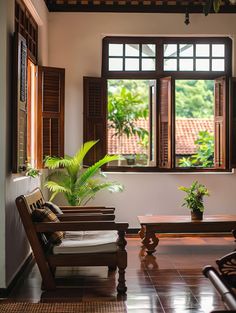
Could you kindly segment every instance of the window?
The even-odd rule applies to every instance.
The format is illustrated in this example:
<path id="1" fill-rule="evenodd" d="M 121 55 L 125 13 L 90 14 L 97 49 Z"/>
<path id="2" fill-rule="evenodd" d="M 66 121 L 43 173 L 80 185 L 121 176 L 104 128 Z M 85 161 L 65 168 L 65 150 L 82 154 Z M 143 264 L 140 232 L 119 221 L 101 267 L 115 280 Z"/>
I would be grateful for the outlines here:
<path id="1" fill-rule="evenodd" d="M 127 44 L 116 44 L 110 43 L 108 47 L 108 53 L 109 57 L 108 62 L 108 67 L 109 71 L 155 71 L 156 67 L 155 61 L 156 53 L 156 44 L 131 44 L 133 43 Z"/>
<path id="2" fill-rule="evenodd" d="M 15 30 L 16 32 L 21 34 L 26 40 L 26 42 L 28 50 L 28 55 L 31 60 L 35 63 L 37 63 L 38 45 L 38 26 L 31 14 L 22 0 L 16 0 L 15 3 Z"/>
<path id="3" fill-rule="evenodd" d="M 14 66 L 13 77 L 13 144 L 12 169 L 13 173 L 19 173 L 25 171 L 28 162 L 34 167 L 43 168 L 43 159 L 48 155 L 59 156 L 63 156 L 64 152 L 64 83 L 65 69 L 37 66 L 37 55 L 38 49 L 37 45 L 38 31 L 38 27 L 36 23 L 25 5 L 21 0 L 15 0 L 15 27 L 16 31 L 14 37 L 14 58 L 13 62 Z"/>
<path id="4" fill-rule="evenodd" d="M 84 111 L 84 133 L 86 140 L 95 139 L 100 140 L 97 150 L 91 158 L 90 162 L 105 153 L 122 155 L 123 160 L 109 165 L 109 170 L 140 171 L 156 171 L 229 170 L 233 164 L 230 138 L 231 128 L 231 120 L 229 102 L 229 79 L 231 75 L 232 59 L 231 55 L 232 45 L 231 39 L 222 37 L 214 38 L 202 37 L 190 38 L 144 37 L 106 37 L 103 41 L 103 53 L 102 78 L 85 78 Z M 89 121 L 88 107 L 100 114 Z M 232 133 L 231 140 L 235 137 Z"/>
<path id="5" fill-rule="evenodd" d="M 107 118 L 108 122 L 107 129 L 107 140 L 108 155 L 118 154 L 123 156 L 123 160 L 119 160 L 115 165 L 122 166 L 129 166 L 133 165 L 140 166 L 155 166 L 155 159 L 156 144 L 154 128 L 156 124 L 155 113 L 156 104 L 155 103 L 155 81 L 151 80 L 108 80 L 108 113 Z"/>
<path id="6" fill-rule="evenodd" d="M 212 44 L 206 43 L 195 43 L 183 44 L 180 43 L 176 44 L 164 44 L 164 52 L 163 50 L 164 58 L 164 71 L 203 71 L 207 72 L 216 71 L 225 71 L 225 44 L 223 43 Z"/>

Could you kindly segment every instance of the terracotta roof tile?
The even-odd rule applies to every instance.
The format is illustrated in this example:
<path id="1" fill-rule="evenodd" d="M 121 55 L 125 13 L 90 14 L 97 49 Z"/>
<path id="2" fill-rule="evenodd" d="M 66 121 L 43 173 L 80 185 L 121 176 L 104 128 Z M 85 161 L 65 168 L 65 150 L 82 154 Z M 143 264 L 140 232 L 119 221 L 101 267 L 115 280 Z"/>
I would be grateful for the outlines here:
<path id="1" fill-rule="evenodd" d="M 208 132 L 213 133 L 214 131 L 214 119 L 184 118 L 177 118 L 176 121 L 176 155 L 190 155 L 196 153 L 196 148 L 194 142 L 197 138 L 199 131 L 203 131 L 207 130 Z M 146 153 L 146 150 L 138 144 L 139 140 L 138 136 L 130 136 L 128 139 L 127 136 L 122 136 L 120 141 L 118 136 L 114 136 L 114 129 L 109 127 L 108 132 L 108 154 L 133 154 Z M 148 130 L 149 128 L 149 121 L 142 119 L 137 122 L 137 126 L 142 127 Z M 119 149 L 119 142 L 121 142 L 122 148 L 123 149 Z"/>

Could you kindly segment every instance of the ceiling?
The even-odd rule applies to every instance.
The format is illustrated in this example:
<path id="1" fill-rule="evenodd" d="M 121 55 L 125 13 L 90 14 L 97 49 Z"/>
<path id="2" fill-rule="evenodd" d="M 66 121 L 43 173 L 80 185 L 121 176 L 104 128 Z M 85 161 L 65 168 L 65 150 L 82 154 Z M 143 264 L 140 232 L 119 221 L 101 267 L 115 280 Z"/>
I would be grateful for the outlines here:
<path id="1" fill-rule="evenodd" d="M 153 0 L 44 0 L 50 12 L 129 12 L 164 13 L 185 13 L 187 9 L 188 13 L 203 13 L 203 7 L 207 0 L 159 0 L 161 1 Z M 222 4 L 219 13 L 236 13 L 236 5 L 230 4 L 229 0 L 222 0 Z"/>

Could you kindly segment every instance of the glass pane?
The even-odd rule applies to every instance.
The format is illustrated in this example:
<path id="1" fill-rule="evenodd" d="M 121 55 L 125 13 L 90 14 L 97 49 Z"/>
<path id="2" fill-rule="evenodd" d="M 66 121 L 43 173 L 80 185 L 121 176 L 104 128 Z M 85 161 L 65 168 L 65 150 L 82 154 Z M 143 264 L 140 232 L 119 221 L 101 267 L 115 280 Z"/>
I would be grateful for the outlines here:
<path id="1" fill-rule="evenodd" d="M 223 44 L 213 44 L 212 47 L 212 56 L 215 57 L 224 57 L 225 55 L 225 45 Z"/>
<path id="2" fill-rule="evenodd" d="M 212 71 L 224 71 L 225 69 L 225 60 L 223 59 L 212 59 Z"/>
<path id="3" fill-rule="evenodd" d="M 156 125 L 156 92 L 155 81 L 151 80 L 108 80 L 108 88 L 107 97 L 108 101 L 107 112 L 107 153 L 110 155 L 122 155 L 122 160 L 110 162 L 109 166 L 143 167 L 151 166 L 155 166 L 156 154 L 156 142 L 157 142 L 155 133 Z"/>
<path id="4" fill-rule="evenodd" d="M 156 53 L 156 45 L 152 44 L 142 44 L 142 56 L 149 57 L 155 57 Z"/>
<path id="5" fill-rule="evenodd" d="M 179 70 L 182 71 L 193 71 L 193 59 L 179 59 Z"/>
<path id="6" fill-rule="evenodd" d="M 125 70 L 128 71 L 139 71 L 139 59 L 137 58 L 126 58 L 125 61 Z"/>
<path id="7" fill-rule="evenodd" d="M 209 68 L 210 64 L 209 59 L 196 59 L 196 71 L 209 71 L 210 67 Z"/>
<path id="8" fill-rule="evenodd" d="M 154 71 L 155 69 L 155 59 L 151 58 L 153 59 L 149 58 L 144 58 L 146 59 L 142 59 L 142 71 Z"/>
<path id="9" fill-rule="evenodd" d="M 210 50 L 210 45 L 208 44 L 196 44 L 196 56 L 199 57 L 204 57 L 209 56 Z"/>
<path id="10" fill-rule="evenodd" d="M 109 71 L 122 71 L 123 69 L 123 59 L 121 58 L 109 58 Z"/>
<path id="11" fill-rule="evenodd" d="M 176 57 L 177 55 L 177 44 L 164 44 L 164 56 L 167 57 Z"/>
<path id="12" fill-rule="evenodd" d="M 175 161 L 176 167 L 188 168 L 192 167 L 209 168 L 214 167 L 214 80 L 176 80 L 175 83 Z"/>
<path id="13" fill-rule="evenodd" d="M 109 44 L 109 56 L 123 56 L 123 44 Z"/>
<path id="14" fill-rule="evenodd" d="M 193 45 L 191 44 L 180 44 L 179 47 L 179 55 L 182 57 L 189 57 L 193 56 Z"/>
<path id="15" fill-rule="evenodd" d="M 139 44 L 125 44 L 125 56 L 139 56 Z"/>
<path id="16" fill-rule="evenodd" d="M 177 69 L 177 59 L 164 59 L 164 71 L 176 71 Z"/>

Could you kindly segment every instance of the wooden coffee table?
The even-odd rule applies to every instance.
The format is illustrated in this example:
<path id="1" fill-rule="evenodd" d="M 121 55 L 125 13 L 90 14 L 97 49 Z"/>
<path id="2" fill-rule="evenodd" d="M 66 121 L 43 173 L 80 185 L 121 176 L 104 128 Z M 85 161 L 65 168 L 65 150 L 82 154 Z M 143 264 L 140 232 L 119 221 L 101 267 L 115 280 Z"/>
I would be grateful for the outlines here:
<path id="1" fill-rule="evenodd" d="M 191 221 L 191 216 L 172 216 L 154 215 L 152 216 L 138 216 L 138 219 L 141 226 L 141 230 L 139 232 L 140 237 L 145 248 L 148 254 L 152 254 L 157 246 L 159 241 L 158 236 L 157 238 L 156 233 L 188 233 L 192 234 L 199 233 L 215 233 L 224 232 L 222 233 L 232 232 L 236 239 L 236 215 L 220 215 L 204 216 L 203 220 L 199 221 Z"/>

